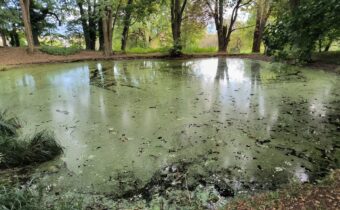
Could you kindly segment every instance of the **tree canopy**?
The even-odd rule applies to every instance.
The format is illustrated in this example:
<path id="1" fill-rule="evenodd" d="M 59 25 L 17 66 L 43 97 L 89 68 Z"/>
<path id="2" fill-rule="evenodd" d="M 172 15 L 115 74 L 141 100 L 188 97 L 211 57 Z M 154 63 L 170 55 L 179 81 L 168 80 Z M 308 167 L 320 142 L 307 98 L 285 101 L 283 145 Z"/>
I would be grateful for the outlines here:
<path id="1" fill-rule="evenodd" d="M 249 52 L 261 52 L 281 58 L 307 62 L 311 60 L 311 56 L 314 51 L 328 51 L 334 43 L 339 43 L 340 2 L 336 0 L 178 0 L 52 0 L 45 1 L 36 0 L 0 0 L 0 32 L 4 46 L 17 46 L 28 45 L 31 52 L 38 46 L 42 45 L 63 46 L 71 46 L 88 50 L 103 50 L 105 55 L 110 55 L 116 51 L 126 52 L 139 49 L 147 51 L 168 49 L 173 56 L 180 56 L 183 50 L 190 49 L 210 48 L 222 53 Z"/>

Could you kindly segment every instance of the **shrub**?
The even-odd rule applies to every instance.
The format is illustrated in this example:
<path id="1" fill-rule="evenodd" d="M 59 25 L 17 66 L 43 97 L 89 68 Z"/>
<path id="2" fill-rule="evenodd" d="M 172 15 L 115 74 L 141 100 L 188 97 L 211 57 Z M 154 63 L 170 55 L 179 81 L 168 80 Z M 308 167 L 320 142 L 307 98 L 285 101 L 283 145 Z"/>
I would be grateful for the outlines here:
<path id="1" fill-rule="evenodd" d="M 17 129 L 20 128 L 19 120 L 17 118 L 13 117 L 11 118 L 7 117 L 7 115 L 6 111 L 2 111 L 1 113 L 0 111 L 0 136 L 16 136 L 17 134 Z"/>
<path id="2" fill-rule="evenodd" d="M 170 48 L 169 52 L 170 56 L 174 57 L 178 57 L 182 55 L 183 54 L 182 51 L 182 45 L 180 44 L 175 43 L 173 47 L 171 48 Z"/>
<path id="3" fill-rule="evenodd" d="M 17 130 L 20 126 L 19 121 L 15 118 L 8 118 L 5 112 L 1 112 L 0 115 L 0 168 L 7 168 L 19 166 L 23 166 L 32 164 L 36 163 L 40 163 L 51 160 L 55 157 L 61 154 L 63 151 L 62 147 L 58 144 L 54 137 L 53 133 L 46 131 L 42 131 L 35 134 L 30 138 L 19 139 L 17 134 Z"/>
<path id="4" fill-rule="evenodd" d="M 336 0 L 301 0 L 297 6 L 290 9 L 283 9 L 279 13 L 277 20 L 271 25 L 267 26 L 263 37 L 264 43 L 267 47 L 267 55 L 273 55 L 279 58 L 296 60 L 298 62 L 310 62 L 312 54 L 318 41 L 327 38 L 331 32 L 335 36 L 339 30 L 338 24 L 340 20 L 339 11 L 340 13 L 340 3 Z"/>
<path id="5" fill-rule="evenodd" d="M 72 47 L 57 47 L 47 46 L 43 46 L 40 48 L 40 52 L 41 51 L 48 54 L 53 55 L 63 55 L 63 56 L 75 54 L 81 51 L 81 49 L 80 48 Z"/>

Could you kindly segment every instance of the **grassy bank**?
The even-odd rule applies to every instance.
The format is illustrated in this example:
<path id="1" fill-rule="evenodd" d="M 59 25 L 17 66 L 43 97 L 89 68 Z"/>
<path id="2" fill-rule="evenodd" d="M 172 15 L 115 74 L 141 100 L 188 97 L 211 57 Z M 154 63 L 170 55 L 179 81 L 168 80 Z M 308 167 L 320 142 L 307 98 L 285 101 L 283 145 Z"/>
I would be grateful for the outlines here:
<path id="1" fill-rule="evenodd" d="M 243 196 L 238 196 L 230 200 L 223 209 L 231 210 L 258 209 L 326 209 L 333 210 L 338 209 L 338 205 L 340 202 L 339 192 L 340 194 L 340 170 L 335 170 L 328 176 L 316 184 L 291 184 L 277 191 L 266 192 L 253 195 Z M 47 209 L 58 210 L 67 210 L 71 209 L 75 210 L 88 209 L 116 209 L 115 207 L 105 203 L 100 195 L 90 195 L 86 194 L 82 195 L 74 195 L 70 196 L 60 194 L 47 198 L 48 195 L 43 193 L 45 188 L 41 186 L 33 189 L 23 186 L 2 186 L 0 189 L 0 209 L 37 210 Z M 196 207 L 192 204 L 193 209 L 205 209 L 201 207 Z"/>
<path id="2" fill-rule="evenodd" d="M 324 179 L 316 184 L 291 184 L 282 189 L 276 191 L 257 194 L 250 196 L 236 197 L 224 208 L 229 210 L 242 209 L 330 209 L 339 209 L 340 197 L 340 170 L 337 169 Z"/>
<path id="3" fill-rule="evenodd" d="M 26 166 L 32 164 L 45 162 L 51 160 L 62 153 L 62 148 L 57 142 L 52 133 L 47 131 L 42 131 L 35 134 L 32 137 L 20 138 L 18 134 L 18 130 L 21 126 L 19 120 L 15 117 L 9 117 L 6 112 L 0 112 L 0 169 L 4 169 L 14 167 Z"/>

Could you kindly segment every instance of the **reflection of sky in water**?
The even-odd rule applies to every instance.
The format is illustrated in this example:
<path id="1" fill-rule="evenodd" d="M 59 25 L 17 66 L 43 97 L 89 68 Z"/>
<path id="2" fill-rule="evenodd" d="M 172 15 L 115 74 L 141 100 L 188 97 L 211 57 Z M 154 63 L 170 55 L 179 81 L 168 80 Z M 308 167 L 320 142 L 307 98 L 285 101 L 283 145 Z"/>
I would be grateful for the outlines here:
<path id="1" fill-rule="evenodd" d="M 71 180 L 69 185 L 80 182 L 79 185 L 90 183 L 95 185 L 104 183 L 91 178 L 98 174 L 104 177 L 125 166 L 129 168 L 134 160 L 134 168 L 141 176 L 148 175 L 165 163 L 183 155 L 194 157 L 198 154 L 206 154 L 210 150 L 218 150 L 218 167 L 227 168 L 238 166 L 240 171 L 252 179 L 256 179 L 257 165 L 261 164 L 270 169 L 281 166 L 287 157 L 281 152 L 264 145 L 256 146 L 256 140 L 263 140 L 279 132 L 278 126 L 284 119 L 295 119 L 286 114 L 292 107 L 286 107 L 282 101 L 289 96 L 290 100 L 303 99 L 309 102 L 301 118 L 313 122 L 315 116 L 325 116 L 328 110 L 326 106 L 333 90 L 338 87 L 333 76 L 315 71 L 302 73 L 307 77 L 307 86 L 302 86 L 300 81 L 288 83 L 272 79 L 280 77 L 275 72 L 270 70 L 271 65 L 238 59 L 213 58 L 190 61 L 128 61 L 90 62 L 86 64 L 64 64 L 28 70 L 27 69 L 10 72 L 0 72 L 0 108 L 13 107 L 13 112 L 22 113 L 20 117 L 33 122 L 27 126 L 31 131 L 36 129 L 36 125 L 53 129 L 65 148 L 64 160 L 69 170 L 75 173 L 84 172 L 78 180 Z M 303 137 L 285 133 L 281 134 L 271 143 L 311 150 L 313 142 L 294 145 L 284 139 L 295 141 Z M 287 171 L 301 182 L 308 181 L 308 174 L 303 167 L 287 166 Z M 242 187 L 238 178 L 230 177 L 237 189 Z M 105 89 L 99 86 L 113 81 L 112 89 Z M 183 151 L 169 154 L 169 150 L 183 147 Z M 308 128 L 308 124 L 299 123 L 296 127 Z M 275 75 L 266 80 L 264 74 Z M 131 140 L 122 142 L 122 135 Z M 97 78 L 92 78 L 96 69 L 98 73 Z M 322 139 L 321 144 L 327 143 L 328 139 Z M 167 141 L 160 141 L 159 137 Z M 202 143 L 203 138 L 207 143 Z M 141 147 L 145 150 L 142 154 Z M 86 167 L 81 164 L 90 165 Z"/>
<path id="2" fill-rule="evenodd" d="M 307 173 L 306 172 L 305 168 L 299 167 L 297 167 L 294 172 L 294 175 L 297 180 L 301 182 L 307 182 L 309 179 L 309 177 Z"/>

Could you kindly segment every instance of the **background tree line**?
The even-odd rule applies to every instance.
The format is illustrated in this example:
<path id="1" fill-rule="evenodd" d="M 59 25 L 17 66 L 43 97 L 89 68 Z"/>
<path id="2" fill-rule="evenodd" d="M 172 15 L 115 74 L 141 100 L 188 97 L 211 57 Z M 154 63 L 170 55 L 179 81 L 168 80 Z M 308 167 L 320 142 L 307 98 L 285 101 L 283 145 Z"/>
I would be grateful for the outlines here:
<path id="1" fill-rule="evenodd" d="M 24 39 L 29 52 L 34 52 L 34 47 L 43 44 L 55 45 L 57 39 L 66 40 L 74 46 L 82 47 L 88 50 L 101 50 L 107 57 L 113 53 L 113 49 L 124 52 L 131 46 L 143 48 L 155 48 L 170 47 L 170 55 L 177 56 L 182 54 L 183 48 L 198 42 L 207 32 L 207 26 L 214 25 L 217 39 L 217 51 L 221 53 L 230 52 L 244 43 L 250 46 L 252 52 L 258 53 L 264 51 L 269 55 L 274 55 L 280 57 L 297 59 L 303 61 L 310 61 L 313 51 L 328 51 L 332 43 L 337 43 L 339 39 L 340 2 L 336 0 L 44 0 L 0 0 L 0 33 L 4 45 L 18 46 L 23 45 Z M 233 39 L 232 34 L 243 34 L 242 38 Z M 240 21 L 240 14 L 244 15 Z M 244 18 L 245 13 L 249 18 Z"/>

